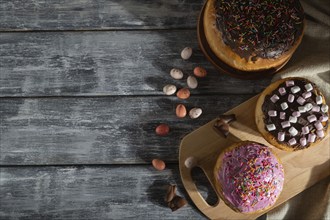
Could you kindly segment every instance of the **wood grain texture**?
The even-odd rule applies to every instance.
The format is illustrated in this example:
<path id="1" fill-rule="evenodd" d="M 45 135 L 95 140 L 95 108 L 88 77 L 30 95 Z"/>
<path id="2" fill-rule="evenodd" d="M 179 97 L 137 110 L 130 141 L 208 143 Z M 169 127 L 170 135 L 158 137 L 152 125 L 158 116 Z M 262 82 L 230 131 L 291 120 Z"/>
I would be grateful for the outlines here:
<path id="1" fill-rule="evenodd" d="M 199 50 L 195 31 L 191 30 L 173 31 L 144 31 L 92 32 L 43 32 L 21 33 L 0 33 L 0 61 L 1 65 L 0 84 L 0 97 L 11 96 L 76 96 L 99 95 L 161 95 L 163 86 L 168 83 L 173 83 L 179 86 L 186 86 L 185 80 L 175 80 L 170 77 L 169 72 L 174 67 L 181 68 L 185 73 L 185 78 L 192 73 L 195 66 L 200 65 L 208 69 L 208 77 L 199 80 L 199 88 L 193 91 L 194 94 L 253 94 L 261 92 L 269 83 L 271 79 L 266 79 L 255 81 L 240 80 L 219 74 L 210 64 Z M 180 51 L 184 46 L 191 46 L 194 50 L 193 57 L 187 61 L 181 60 Z"/>
<path id="2" fill-rule="evenodd" d="M 129 164 L 150 162 L 154 157 L 159 157 L 169 162 L 178 162 L 178 148 L 180 140 L 183 136 L 204 124 L 250 97 L 249 95 L 197 96 L 192 96 L 189 100 L 181 101 L 175 96 L 165 96 L 135 97 L 125 96 L 78 98 L 0 98 L 0 136 L 1 142 L 0 149 L 1 165 L 58 164 Z M 178 103 L 184 103 L 189 110 L 193 107 L 199 107 L 203 108 L 203 115 L 194 121 L 188 117 L 180 119 L 175 116 L 175 108 Z M 167 137 L 160 137 L 156 135 L 154 130 L 159 123 L 168 123 L 171 130 Z"/>
<path id="3" fill-rule="evenodd" d="M 194 206 L 192 202 L 186 206 L 173 213 L 164 201 L 164 197 L 166 193 L 166 186 L 169 184 L 178 184 L 178 194 L 182 196 L 187 197 L 181 183 L 179 174 L 178 167 L 173 165 L 161 172 L 157 171 L 150 165 L 142 166 L 127 166 L 59 167 L 21 167 L 17 168 L 13 167 L 0 168 L 1 175 L 0 182 L 0 199 L 1 203 L 0 210 L 0 219 L 12 220 L 13 219 L 88 219 L 155 219 L 160 218 L 165 220 L 184 219 L 206 219 Z"/>
<path id="4" fill-rule="evenodd" d="M 155 28 L 159 29 L 178 28 L 195 28 L 198 15 L 204 1 L 200 0 L 180 1 L 182 0 L 159 0 L 155 1 L 137 0 L 111 0 L 107 1 L 101 0 L 73 0 L 69 1 L 51 0 L 28 0 L 24 1 L 16 0 L 1 0 L 0 9 L 0 31 L 24 30 L 82 30 L 137 29 L 150 29 Z"/>

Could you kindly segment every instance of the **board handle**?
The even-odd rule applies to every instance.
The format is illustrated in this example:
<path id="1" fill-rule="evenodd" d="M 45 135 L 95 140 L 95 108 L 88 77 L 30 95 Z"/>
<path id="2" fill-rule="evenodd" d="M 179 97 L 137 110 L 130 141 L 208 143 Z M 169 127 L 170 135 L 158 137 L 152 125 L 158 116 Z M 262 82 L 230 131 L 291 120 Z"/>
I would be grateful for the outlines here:
<path id="1" fill-rule="evenodd" d="M 198 190 L 197 186 L 193 180 L 191 173 L 192 173 L 192 169 L 198 167 L 202 169 L 204 173 L 204 174 L 207 178 L 205 171 L 202 167 L 198 166 L 190 166 L 188 168 L 184 162 L 186 162 L 184 160 L 181 164 L 180 169 L 182 181 L 184 186 L 185 187 L 187 192 L 191 198 L 194 202 L 194 203 L 198 208 L 204 214 L 212 219 L 217 219 L 218 214 L 217 213 L 222 202 L 218 195 L 218 202 L 213 206 L 208 204 L 204 199 Z M 214 192 L 216 191 L 213 188 Z M 213 187 L 211 183 L 210 183 L 212 187 Z"/>

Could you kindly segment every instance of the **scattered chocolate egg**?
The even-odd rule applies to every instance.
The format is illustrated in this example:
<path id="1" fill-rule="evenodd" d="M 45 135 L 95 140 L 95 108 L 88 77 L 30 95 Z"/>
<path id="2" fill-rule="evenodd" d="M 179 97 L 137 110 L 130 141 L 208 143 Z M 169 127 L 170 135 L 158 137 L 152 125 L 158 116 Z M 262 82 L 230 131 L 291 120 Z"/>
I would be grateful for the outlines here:
<path id="1" fill-rule="evenodd" d="M 177 97 L 181 99 L 186 99 L 190 97 L 190 92 L 188 88 L 182 88 L 180 89 L 179 89 L 177 93 Z"/>
<path id="2" fill-rule="evenodd" d="M 172 78 L 177 79 L 182 79 L 183 77 L 183 73 L 180 69 L 174 68 L 172 70 L 171 68 L 170 74 Z"/>
<path id="3" fill-rule="evenodd" d="M 168 95 L 172 95 L 176 92 L 177 88 L 175 85 L 169 84 L 167 86 L 166 84 L 163 88 L 163 90 L 164 94 Z"/>
<path id="4" fill-rule="evenodd" d="M 189 114 L 190 118 L 195 119 L 201 116 L 202 112 L 202 109 L 200 108 L 192 108 L 189 112 Z"/>
<path id="5" fill-rule="evenodd" d="M 199 67 L 195 67 L 193 73 L 194 71 L 194 75 L 201 78 L 206 76 L 207 75 L 207 71 L 203 68 L 198 66 Z"/>
<path id="6" fill-rule="evenodd" d="M 193 89 L 197 88 L 198 84 L 198 82 L 196 78 L 197 77 L 192 76 L 188 76 L 187 80 L 187 84 L 189 88 Z"/>
<path id="7" fill-rule="evenodd" d="M 192 48 L 190 47 L 186 47 L 181 51 L 181 55 L 182 59 L 187 60 L 191 57 L 192 53 Z"/>
<path id="8" fill-rule="evenodd" d="M 176 108 L 176 113 L 177 117 L 182 118 L 184 118 L 186 116 L 187 112 L 186 107 L 182 104 L 178 104 Z"/>
<path id="9" fill-rule="evenodd" d="M 165 169 L 166 166 L 164 161 L 163 161 L 159 159 L 153 159 L 152 162 L 153 167 L 158 170 L 160 171 Z"/>
<path id="10" fill-rule="evenodd" d="M 168 125 L 166 124 L 161 124 L 157 126 L 155 130 L 156 134 L 160 136 L 165 136 L 169 133 L 170 129 Z"/>

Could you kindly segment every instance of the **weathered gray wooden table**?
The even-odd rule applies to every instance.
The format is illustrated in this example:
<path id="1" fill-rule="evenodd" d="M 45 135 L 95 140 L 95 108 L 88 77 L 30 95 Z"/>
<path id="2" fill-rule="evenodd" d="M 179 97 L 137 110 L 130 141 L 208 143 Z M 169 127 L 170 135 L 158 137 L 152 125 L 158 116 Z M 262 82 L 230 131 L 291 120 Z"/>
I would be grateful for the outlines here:
<path id="1" fill-rule="evenodd" d="M 270 79 L 250 81 L 239 80 L 219 74 L 204 57 L 198 47 L 196 32 L 196 22 L 204 1 L 198 0 L 185 1 L 177 0 L 141 1 L 137 0 L 72 0 L 68 1 L 50 0 L 0 0 L 0 137 L 1 163 L 0 219 L 201 219 L 205 218 L 190 201 L 181 183 L 178 167 L 178 149 L 181 137 L 258 93 L 269 84 Z M 175 83 L 178 87 L 186 85 L 184 81 L 174 81 L 169 74 L 171 67 L 179 67 L 189 74 L 197 64 L 208 69 L 208 76 L 200 80 L 198 89 L 192 91 L 192 97 L 184 102 L 188 108 L 195 106 L 203 107 L 204 113 L 199 119 L 178 119 L 175 115 L 175 105 L 180 102 L 176 97 L 163 96 L 162 87 L 168 83 Z M 178 184 L 178 193 L 188 199 L 189 205 L 172 213 L 163 201 L 164 187 L 167 183 Z M 167 137 L 157 137 L 153 131 L 158 123 L 168 123 L 172 130 Z M 168 164 L 165 171 L 157 171 L 149 164 L 153 158 L 161 158 Z M 188 45 L 194 49 L 194 56 L 186 62 L 181 59 L 180 50 Z M 201 182 L 201 192 L 207 197 L 207 191 Z"/>

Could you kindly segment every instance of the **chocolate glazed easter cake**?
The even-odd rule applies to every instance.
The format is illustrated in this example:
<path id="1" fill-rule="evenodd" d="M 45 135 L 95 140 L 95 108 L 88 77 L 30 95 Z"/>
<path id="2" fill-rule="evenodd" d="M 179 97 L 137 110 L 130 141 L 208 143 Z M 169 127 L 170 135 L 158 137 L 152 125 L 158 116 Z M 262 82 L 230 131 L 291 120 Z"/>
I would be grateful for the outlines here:
<path id="1" fill-rule="evenodd" d="M 299 0 L 207 0 L 203 19 L 204 31 L 207 42 L 213 53 L 223 62 L 233 68 L 242 71 L 261 71 L 278 68 L 284 65 L 291 57 L 293 53 L 301 42 L 304 30 L 304 12 Z"/>
<path id="2" fill-rule="evenodd" d="M 283 150 L 290 151 L 294 151 L 308 148 L 315 145 L 323 139 L 325 138 L 328 133 L 328 118 L 329 114 L 328 110 L 328 106 L 324 97 L 315 84 L 303 78 L 299 78 L 294 77 L 280 80 L 273 83 L 264 90 L 257 101 L 255 118 L 258 129 L 265 139 L 274 146 Z"/>

